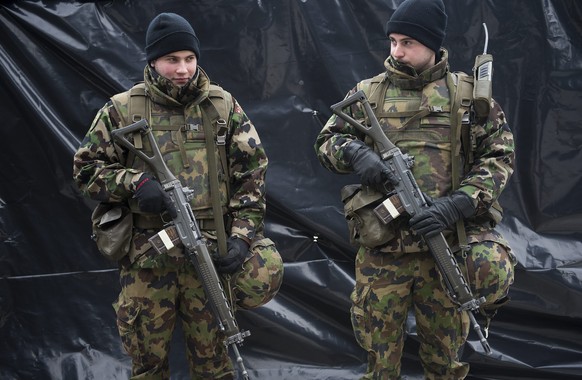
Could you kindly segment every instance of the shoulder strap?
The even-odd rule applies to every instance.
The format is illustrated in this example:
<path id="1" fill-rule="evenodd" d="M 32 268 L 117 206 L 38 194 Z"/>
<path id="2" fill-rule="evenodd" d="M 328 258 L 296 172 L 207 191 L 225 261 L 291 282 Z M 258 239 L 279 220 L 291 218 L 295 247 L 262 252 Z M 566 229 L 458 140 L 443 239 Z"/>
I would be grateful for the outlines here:
<path id="1" fill-rule="evenodd" d="M 469 170 L 474 160 L 474 142 L 472 138 L 471 129 L 471 125 L 473 121 L 472 113 L 473 93 L 473 77 L 461 72 L 449 73 L 447 77 L 447 83 L 451 97 L 451 127 L 453 127 L 452 139 L 453 157 L 457 159 L 455 163 L 459 163 L 460 148 L 462 149 L 465 157 L 464 168 L 465 173 Z M 457 167 L 455 172 L 453 167 L 453 174 L 457 174 L 453 180 L 453 189 L 458 188 L 459 168 Z"/>
<path id="2" fill-rule="evenodd" d="M 378 108 L 380 106 L 383 104 L 384 96 L 386 92 L 386 87 L 388 86 L 388 82 L 385 72 L 372 78 L 362 81 L 357 84 L 357 90 L 361 90 L 365 93 L 374 112 L 377 116 Z"/>
<path id="3" fill-rule="evenodd" d="M 387 90 L 388 82 L 386 73 L 382 73 L 371 78 L 363 80 L 356 85 L 356 90 L 362 90 L 365 94 L 376 117 L 379 118 L 381 112 L 385 94 Z M 364 140 L 366 144 L 373 146 L 371 138 L 366 136 Z M 367 119 L 367 114 L 363 116 Z"/>
<path id="4" fill-rule="evenodd" d="M 147 117 L 149 112 L 149 107 L 145 91 L 145 85 L 143 82 L 139 82 L 132 87 L 132 88 L 125 92 L 117 94 L 111 97 L 112 102 L 116 110 L 122 119 L 122 123 L 126 126 Z"/>
<path id="5" fill-rule="evenodd" d="M 126 126 L 145 118 L 149 120 L 150 107 L 148 99 L 145 93 L 145 85 L 142 81 L 133 86 L 129 91 L 114 95 L 111 99 L 112 103 L 121 119 L 122 126 Z M 137 132 L 133 134 L 134 146 L 138 149 L 142 149 L 143 145 L 141 133 Z M 134 152 L 128 152 L 127 162 L 130 166 L 135 157 Z"/>
<path id="6" fill-rule="evenodd" d="M 218 148 L 222 167 L 225 174 L 229 177 L 229 172 L 228 163 L 226 155 L 226 144 L 228 129 L 228 121 L 230 118 L 230 111 L 232 108 L 232 98 L 226 94 L 229 94 L 217 85 L 211 85 L 209 96 L 202 101 L 200 105 L 203 115 L 204 131 L 213 131 L 214 133 L 205 133 L 205 137 L 209 169 L 209 178 L 214 218 L 216 229 L 218 249 L 219 254 L 224 255 L 227 253 L 226 238 L 226 231 L 220 199 L 218 172 L 217 162 L 213 151 L 215 144 Z M 226 179 L 227 195 L 230 196 L 230 177 Z M 213 124 L 217 127 L 212 128 Z"/>
<path id="7" fill-rule="evenodd" d="M 200 106 L 210 119 L 215 127 L 215 142 L 218 148 L 220 157 L 220 162 L 224 173 L 228 176 L 229 174 L 229 167 L 226 152 L 226 145 L 228 134 L 228 124 L 231 118 L 231 111 L 233 108 L 233 103 L 232 96 L 218 85 L 211 83 L 208 97 L 201 102 Z M 228 193 L 230 195 L 229 180 L 226 180 Z"/>
<path id="8" fill-rule="evenodd" d="M 463 149 L 465 159 L 464 166 L 464 173 L 468 171 L 473 159 L 471 136 L 471 119 L 470 115 L 471 109 L 473 90 L 473 78 L 465 73 L 456 72 L 447 74 L 447 88 L 448 86 L 451 102 L 451 156 L 452 154 L 451 167 L 452 187 L 453 191 L 459 188 L 460 184 L 460 149 Z M 459 247 L 464 251 L 469 248 L 464 223 L 461 219 L 456 225 L 457 232 L 459 243 Z"/>

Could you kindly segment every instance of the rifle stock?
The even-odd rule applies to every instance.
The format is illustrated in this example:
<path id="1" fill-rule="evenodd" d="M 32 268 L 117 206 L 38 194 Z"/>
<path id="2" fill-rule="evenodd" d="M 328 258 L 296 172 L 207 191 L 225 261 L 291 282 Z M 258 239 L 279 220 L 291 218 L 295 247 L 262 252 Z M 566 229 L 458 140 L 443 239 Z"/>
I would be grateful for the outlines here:
<path id="1" fill-rule="evenodd" d="M 245 368 L 237 346 L 242 344 L 244 338 L 250 335 L 250 331 L 240 331 L 230 306 L 220 279 L 214 265 L 212 258 L 189 203 L 193 192 L 188 188 L 182 186 L 180 182 L 169 169 L 165 163 L 152 132 L 145 118 L 135 123 L 112 131 L 113 140 L 129 150 L 149 165 L 167 193 L 176 209 L 178 215 L 173 221 L 178 237 L 183 244 L 189 258 L 195 267 L 218 322 L 220 330 L 226 335 L 224 344 L 232 348 L 238 365 L 244 379 L 248 379 L 248 374 Z M 151 157 L 136 148 L 127 137 L 131 133 L 139 133 L 147 136 L 153 152 Z M 174 246 L 164 229 L 163 230 L 158 234 L 168 249 Z"/>
<path id="2" fill-rule="evenodd" d="M 395 176 L 399 179 L 399 183 L 394 186 L 399 202 L 404 210 L 411 216 L 415 215 L 428 206 L 420 189 L 410 169 L 414 163 L 413 157 L 405 154 L 389 140 L 383 131 L 364 92 L 360 90 L 341 101 L 331 106 L 332 112 L 349 124 L 368 136 L 373 140 L 381 157 Z M 429 237 L 423 237 L 429 248 L 434 258 L 444 283 L 446 293 L 453 302 L 458 305 L 460 311 L 476 311 L 485 300 L 483 296 L 477 300 L 473 295 L 464 277 L 453 253 L 442 233 L 437 235 Z M 361 104 L 371 125 L 364 125 L 342 110 L 357 103 Z M 473 328 L 477 334 L 486 354 L 491 354 L 491 349 L 478 324 L 472 312 L 468 312 Z M 399 216 L 398 207 L 394 206 L 388 197 L 382 204 L 387 211 L 383 214 L 390 214 L 386 218 L 380 217 L 385 223 Z"/>

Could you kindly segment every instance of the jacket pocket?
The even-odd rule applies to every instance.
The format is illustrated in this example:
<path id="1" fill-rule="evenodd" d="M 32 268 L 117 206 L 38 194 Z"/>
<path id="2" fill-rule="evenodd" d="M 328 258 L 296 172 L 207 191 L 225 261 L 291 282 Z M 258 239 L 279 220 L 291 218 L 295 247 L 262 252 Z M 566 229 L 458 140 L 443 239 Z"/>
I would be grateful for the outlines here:
<path id="1" fill-rule="evenodd" d="M 383 194 L 357 184 L 344 186 L 341 191 L 342 201 L 344 204 L 344 214 L 348 226 L 350 243 L 354 245 L 362 245 L 369 248 L 374 248 L 385 244 L 395 237 L 395 230 L 391 224 L 384 224 L 374 212 L 374 208 L 380 204 L 387 196 Z"/>

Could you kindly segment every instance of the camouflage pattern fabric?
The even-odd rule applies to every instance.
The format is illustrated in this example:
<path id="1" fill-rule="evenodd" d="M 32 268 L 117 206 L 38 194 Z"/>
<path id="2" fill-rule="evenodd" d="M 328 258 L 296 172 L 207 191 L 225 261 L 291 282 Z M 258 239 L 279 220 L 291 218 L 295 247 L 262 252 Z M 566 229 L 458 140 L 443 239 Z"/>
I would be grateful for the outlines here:
<path id="1" fill-rule="evenodd" d="M 203 129 L 199 102 L 209 94 L 210 80 L 201 68 L 190 84 L 181 89 L 146 66 L 144 73 L 146 91 L 153 101 L 150 124 L 167 165 L 181 181 L 183 185 L 195 190 L 197 195 L 190 203 L 197 219 L 209 218 L 212 214 L 208 182 L 206 152 L 201 136 Z M 127 164 L 127 152 L 118 148 L 112 141 L 110 131 L 120 127 L 121 117 L 110 101 L 98 113 L 74 157 L 73 177 L 82 193 L 92 199 L 105 202 L 127 202 L 135 213 L 139 212 L 132 197 L 137 183 L 143 172 L 151 170 L 139 159 Z M 223 196 L 223 202 L 231 220 L 231 233 L 252 241 L 255 235 L 262 227 L 265 210 L 265 176 L 268 160 L 256 130 L 234 97 L 229 124 L 228 154 L 231 194 L 228 200 Z M 142 267 L 151 267 L 156 264 L 148 262 L 152 259 L 150 254 L 140 257 L 130 252 L 130 261 L 140 260 Z M 144 138 L 144 152 L 148 151 L 148 144 Z M 227 179 L 226 173 L 221 173 L 222 181 Z M 215 153 L 219 162 L 218 149 Z"/>
<path id="2" fill-rule="evenodd" d="M 117 313 L 118 327 L 124 347 L 132 359 L 132 372 L 135 379 L 169 379 L 168 350 L 177 315 L 182 321 L 193 379 L 233 379 L 233 368 L 193 265 L 184 255 L 183 247 L 180 243 L 163 254 L 158 254 L 148 241 L 164 224 L 163 216 L 139 212 L 132 196 L 141 175 L 150 169 L 138 158 L 128 161 L 128 152 L 112 142 L 111 130 L 124 126 L 122 120 L 127 119 L 129 95 L 122 94 L 114 97 L 120 104 L 107 103 L 98 113 L 74 157 L 73 174 L 75 182 L 85 196 L 98 201 L 129 204 L 134 216 L 134 230 L 129 254 L 120 261 L 122 291 L 114 307 Z M 209 95 L 210 79 L 201 68 L 188 85 L 178 88 L 146 66 L 144 76 L 146 93 L 152 99 L 148 120 L 166 163 L 183 185 L 195 191 L 191 206 L 212 253 L 216 251 L 216 234 L 214 230 L 211 199 L 209 193 L 207 153 L 204 143 L 204 132 L 200 102 Z M 236 100 L 228 92 L 223 93 L 230 98 L 227 145 L 228 167 L 220 168 L 221 198 L 224 212 L 228 219 L 229 233 L 253 242 L 261 240 L 265 210 L 265 176 L 268 160 L 256 130 Z M 243 306 L 263 305 L 278 292 L 282 276 L 282 262 L 274 246 L 257 253 L 252 251 L 233 289 Z M 143 152 L 152 152 L 147 139 L 143 139 Z M 230 180 L 230 197 L 226 196 L 226 180 Z M 214 153 L 221 162 L 217 148 Z"/>
<path id="3" fill-rule="evenodd" d="M 379 247 L 360 247 L 356 261 L 356 285 L 352 294 L 352 321 L 357 341 L 368 353 L 368 369 L 364 379 L 398 379 L 404 340 L 403 325 L 410 307 L 414 311 L 421 346 L 419 354 L 427 379 L 463 379 L 469 371 L 468 364 L 459 362 L 457 353 L 466 340 L 469 327 L 468 315 L 460 313 L 445 292 L 433 259 L 424 241 L 408 227 L 408 215 L 402 215 L 389 226 L 396 231 L 396 237 Z M 369 98 L 381 99 L 375 106 L 376 115 L 384 132 L 404 152 L 414 156 L 415 162 L 412 171 L 421 189 L 432 197 L 447 196 L 452 189 L 451 156 L 451 141 L 456 133 L 450 126 L 451 97 L 445 80 L 449 74 L 447 50 L 441 48 L 441 60 L 433 67 L 419 74 L 398 65 L 389 57 L 385 62 L 386 71 L 376 77 L 360 82 L 348 95 L 362 88 Z M 469 173 L 460 173 L 460 190 L 468 194 L 477 204 L 477 215 L 465 221 L 469 250 L 457 258 L 476 297 L 484 295 L 487 301 L 483 308 L 493 307 L 506 296 L 513 279 L 515 259 L 505 239 L 494 229 L 495 223 L 489 210 L 498 198 L 513 172 L 514 142 L 502 109 L 494 100 L 489 117 L 472 126 L 475 160 Z M 317 137 L 315 144 L 316 153 L 322 165 L 331 171 L 340 174 L 352 173 L 352 169 L 343 156 L 343 148 L 352 141 L 361 140 L 372 146 L 372 142 L 356 129 L 334 115 L 328 121 Z M 459 251 L 456 232 L 453 226 L 443 232 L 452 248 Z M 365 123 L 364 113 L 359 104 L 347 110 L 355 120 Z"/>
<path id="4" fill-rule="evenodd" d="M 497 302 L 507 296 L 510 286 L 514 281 L 514 267 L 516 263 L 516 259 L 508 247 L 493 241 L 483 241 L 480 243 L 475 243 L 470 245 L 470 251 L 463 254 L 459 260 L 461 268 L 465 270 L 465 277 L 467 278 L 473 294 L 479 297 L 485 297 L 485 302 L 481 307 L 486 310 Z"/>
<path id="5" fill-rule="evenodd" d="M 243 265 L 243 270 L 235 274 L 231 282 L 235 299 L 235 304 L 242 309 L 253 309 L 262 306 L 271 300 L 278 292 L 283 280 L 284 269 L 282 259 L 273 241 L 267 238 L 257 238 L 252 244 L 249 252 L 251 253 Z"/>
<path id="6" fill-rule="evenodd" d="M 221 378 L 230 379 L 232 366 L 222 343 L 224 337 L 217 336 L 218 328 L 195 269 L 188 259 L 177 259 L 164 261 L 164 267 L 144 268 L 134 265 L 128 269 L 122 268 L 120 273 L 122 290 L 114 307 L 117 313 L 117 324 L 124 348 L 132 358 L 134 379 L 167 379 L 168 369 L 167 357 L 169 344 L 175 324 L 176 312 L 182 319 L 182 328 L 187 340 L 188 357 L 193 379 Z M 283 275 L 283 262 L 275 245 L 270 239 L 257 235 L 250 249 L 242 270 L 236 273 L 233 279 L 223 278 L 223 288 L 230 289 L 231 305 L 245 309 L 252 309 L 263 305 L 275 297 L 282 283 Z M 211 252 L 216 251 L 218 245 L 212 240 L 207 240 Z M 180 244 L 172 250 L 180 251 L 184 248 Z"/>
<path id="7" fill-rule="evenodd" d="M 448 195 L 451 189 L 451 153 L 450 98 L 445 76 L 448 72 L 447 53 L 443 48 L 440 63 L 420 74 L 422 87 L 416 87 L 403 89 L 395 86 L 392 82 L 413 77 L 393 67 L 390 57 L 385 62 L 387 71 L 378 76 L 389 82 L 382 106 L 375 111 L 381 126 L 388 138 L 404 152 L 413 156 L 415 161 L 412 172 L 420 187 L 425 193 L 434 198 Z M 466 221 L 467 229 L 481 235 L 492 229 L 489 210 L 498 198 L 513 172 L 514 142 L 503 111 L 494 100 L 489 119 L 471 127 L 475 144 L 475 162 L 469 173 L 464 173 L 460 181 L 460 190 L 468 194 L 477 204 L 477 216 Z M 362 133 L 333 114 L 317 137 L 315 144 L 316 153 L 322 165 L 330 171 L 340 174 L 352 173 L 352 169 L 343 158 L 343 148 L 352 141 L 359 139 L 373 145 Z M 427 249 L 422 239 L 407 228 L 407 221 L 400 220 L 395 223 L 400 229 L 400 236 L 383 247 L 373 247 L 386 252 L 399 251 L 402 247 L 409 252 L 420 252 Z M 371 99 L 382 87 L 369 80 L 364 80 L 349 92 L 347 96 L 363 88 Z M 364 113 L 359 104 L 348 110 L 356 120 L 364 121 Z M 404 117 L 397 114 L 425 111 L 430 111 L 428 115 L 420 118 Z M 488 239 L 503 239 L 497 234 L 491 234 Z M 508 245 L 504 239 L 500 243 Z"/>
<path id="8" fill-rule="evenodd" d="M 457 353 L 466 340 L 470 328 L 468 316 L 457 311 L 458 306 L 452 302 L 443 289 L 440 276 L 430 253 L 385 253 L 361 247 L 357 255 L 356 264 L 356 285 L 351 297 L 353 304 L 351 311 L 352 323 L 357 342 L 368 352 L 368 368 L 364 379 L 399 379 L 404 336 L 404 326 L 410 307 L 414 310 L 418 334 L 421 342 L 419 354 L 427 379 L 463 379 L 469 371 L 468 364 L 460 362 Z M 463 256 L 458 257 L 459 264 L 470 284 L 474 295 L 486 297 L 485 309 L 506 296 L 514 279 L 514 259 L 505 246 L 491 241 L 471 244 L 471 249 Z"/>
<path id="9" fill-rule="evenodd" d="M 132 379 L 149 380 L 170 378 L 168 352 L 177 317 L 180 316 L 186 347 L 186 351 L 192 379 L 234 379 L 234 370 L 223 342 L 224 338 L 219 331 L 217 323 L 192 264 L 186 260 L 182 266 L 171 270 L 164 268 L 122 268 L 120 272 L 121 292 L 114 306 L 117 314 L 117 325 L 124 349 L 132 359 Z"/>
<path id="10" fill-rule="evenodd" d="M 395 253 L 387 254 L 362 247 L 358 253 L 356 261 L 356 285 L 351 297 L 353 304 L 351 310 L 352 323 L 356 339 L 363 349 L 368 351 L 368 368 L 362 379 L 391 380 L 400 378 L 402 352 L 405 338 L 403 329 L 410 307 L 414 310 L 419 338 L 421 343 L 419 353 L 427 378 L 432 379 L 461 379 L 468 373 L 468 366 L 458 361 L 457 352 L 465 339 L 469 328 L 468 317 L 457 312 L 457 308 L 444 292 L 433 260 L 429 253 Z"/>

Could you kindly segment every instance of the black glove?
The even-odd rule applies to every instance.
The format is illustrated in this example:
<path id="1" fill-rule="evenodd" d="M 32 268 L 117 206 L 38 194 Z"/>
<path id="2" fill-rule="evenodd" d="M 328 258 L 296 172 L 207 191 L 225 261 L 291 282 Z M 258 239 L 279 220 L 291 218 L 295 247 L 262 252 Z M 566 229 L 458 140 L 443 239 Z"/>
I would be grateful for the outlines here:
<path id="1" fill-rule="evenodd" d="M 176 210 L 168 194 L 163 189 L 160 183 L 151 175 L 145 172 L 140 178 L 140 180 L 136 187 L 134 198 L 136 198 L 138 202 L 138 206 L 141 211 L 148 213 L 155 213 L 159 214 L 165 211 L 169 213 L 172 218 L 176 218 L 177 214 Z"/>
<path id="2" fill-rule="evenodd" d="M 410 227 L 418 234 L 429 237 L 438 234 L 448 227 L 452 225 L 462 218 L 468 218 L 475 214 L 476 209 L 471 198 L 466 193 L 459 191 L 455 191 L 451 196 L 434 199 L 428 197 L 427 202 L 430 206 L 411 218 L 409 222 Z"/>
<path id="3" fill-rule="evenodd" d="M 248 253 L 249 247 L 246 241 L 237 237 L 229 237 L 227 241 L 227 255 L 219 258 L 215 259 L 215 267 L 218 273 L 231 274 L 242 268 L 244 262 Z"/>
<path id="4" fill-rule="evenodd" d="M 370 148 L 362 141 L 351 141 L 344 149 L 344 157 L 354 171 L 360 178 L 361 183 L 382 192 L 386 192 L 389 190 L 385 186 L 387 182 L 393 185 L 398 184 L 399 180 L 389 169 L 379 155 Z"/>

